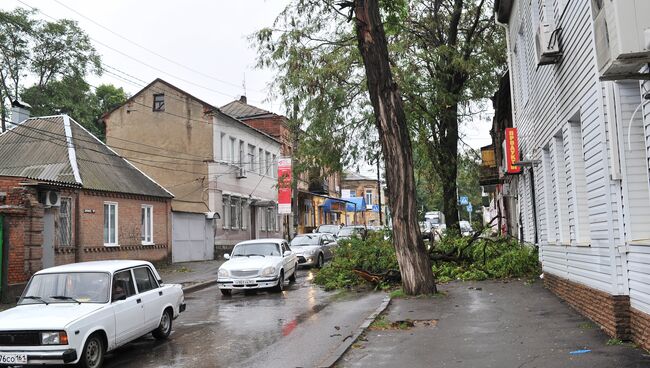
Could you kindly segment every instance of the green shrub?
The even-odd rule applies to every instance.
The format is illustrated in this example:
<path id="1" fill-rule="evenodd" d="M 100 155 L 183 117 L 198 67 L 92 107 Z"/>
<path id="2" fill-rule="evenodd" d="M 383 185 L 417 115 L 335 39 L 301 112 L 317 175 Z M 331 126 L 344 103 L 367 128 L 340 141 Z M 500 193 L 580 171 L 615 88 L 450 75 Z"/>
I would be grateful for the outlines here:
<path id="1" fill-rule="evenodd" d="M 371 233 L 366 240 L 360 240 L 355 238 L 341 241 L 339 245 L 334 251 L 334 257 L 332 261 L 324 266 L 318 273 L 315 278 L 315 282 L 328 290 L 354 286 L 364 283 L 364 281 L 356 276 L 353 271 L 355 269 L 361 269 L 373 273 L 383 273 L 390 269 L 399 270 L 394 248 L 390 241 L 384 240 L 383 234 Z"/>

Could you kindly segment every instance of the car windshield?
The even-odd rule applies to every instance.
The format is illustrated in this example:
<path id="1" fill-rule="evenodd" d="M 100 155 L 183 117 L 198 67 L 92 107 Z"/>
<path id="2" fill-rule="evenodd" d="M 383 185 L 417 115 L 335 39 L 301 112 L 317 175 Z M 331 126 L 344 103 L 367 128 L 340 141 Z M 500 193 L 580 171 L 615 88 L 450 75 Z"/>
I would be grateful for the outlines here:
<path id="1" fill-rule="evenodd" d="M 109 296 L 109 276 L 107 273 L 95 272 L 76 272 L 72 273 L 65 273 L 43 274 L 35 275 L 24 292 L 18 304 L 53 303 L 107 303 Z"/>
<path id="2" fill-rule="evenodd" d="M 245 256 L 249 257 L 254 256 L 280 256 L 280 252 L 278 244 L 274 243 L 251 243 L 247 244 L 240 244 L 235 247 L 232 254 L 233 257 Z"/>
<path id="3" fill-rule="evenodd" d="M 340 228 L 338 225 L 323 225 L 318 228 L 318 232 L 322 233 L 337 234 Z"/>
<path id="4" fill-rule="evenodd" d="M 360 230 L 359 228 L 345 227 L 339 231 L 338 236 L 349 236 L 357 234 L 361 231 Z"/>
<path id="5" fill-rule="evenodd" d="M 299 246 L 318 245 L 319 243 L 319 236 L 315 235 L 298 235 L 291 241 L 290 245 L 293 246 Z"/>

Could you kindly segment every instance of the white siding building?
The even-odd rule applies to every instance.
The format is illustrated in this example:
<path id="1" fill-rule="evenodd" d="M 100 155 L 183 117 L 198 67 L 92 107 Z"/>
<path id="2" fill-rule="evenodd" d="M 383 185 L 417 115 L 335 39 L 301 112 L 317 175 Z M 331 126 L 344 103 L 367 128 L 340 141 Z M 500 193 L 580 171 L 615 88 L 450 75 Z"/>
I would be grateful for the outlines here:
<path id="1" fill-rule="evenodd" d="M 611 335 L 635 340 L 646 348 L 650 347 L 650 337 L 643 326 L 650 326 L 650 188 L 649 175 L 650 139 L 650 103 L 646 99 L 650 84 L 640 82 L 643 65 L 648 62 L 650 38 L 650 0 L 501 0 L 496 3 L 497 16 L 506 28 L 512 96 L 512 124 L 518 128 L 521 159 L 525 166 L 516 181 L 523 240 L 538 244 L 547 286 L 575 308 L 599 324 Z M 616 47 L 629 47 L 622 52 L 638 51 L 633 62 L 628 64 L 616 61 Z M 634 39 L 636 43 L 625 45 L 628 39 Z"/>

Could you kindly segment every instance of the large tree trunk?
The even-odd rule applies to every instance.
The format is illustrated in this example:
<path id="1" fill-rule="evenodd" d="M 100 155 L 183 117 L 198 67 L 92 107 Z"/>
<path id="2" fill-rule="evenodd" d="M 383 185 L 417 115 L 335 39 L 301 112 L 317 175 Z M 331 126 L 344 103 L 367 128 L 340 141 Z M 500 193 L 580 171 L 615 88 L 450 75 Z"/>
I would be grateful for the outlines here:
<path id="1" fill-rule="evenodd" d="M 458 103 L 453 103 L 444 110 L 441 117 L 441 125 L 445 127 L 446 133 L 440 140 L 440 148 L 435 151 L 439 156 L 437 160 L 439 164 L 438 170 L 443 190 L 443 212 L 445 216 L 445 221 L 447 229 L 457 234 L 460 234 L 458 206 L 457 178 L 458 172 L 458 142 L 459 138 L 458 127 Z"/>
<path id="2" fill-rule="evenodd" d="M 378 6 L 378 0 L 355 0 L 356 30 L 359 49 L 365 65 L 368 88 L 376 119 L 376 123 L 385 163 L 387 184 L 390 189 L 388 199 L 393 215 L 393 240 L 402 277 L 404 293 L 411 295 L 433 293 L 437 291 L 430 261 L 420 233 L 417 215 L 415 179 L 414 179 L 411 143 L 401 96 L 390 69 L 386 38 Z"/>

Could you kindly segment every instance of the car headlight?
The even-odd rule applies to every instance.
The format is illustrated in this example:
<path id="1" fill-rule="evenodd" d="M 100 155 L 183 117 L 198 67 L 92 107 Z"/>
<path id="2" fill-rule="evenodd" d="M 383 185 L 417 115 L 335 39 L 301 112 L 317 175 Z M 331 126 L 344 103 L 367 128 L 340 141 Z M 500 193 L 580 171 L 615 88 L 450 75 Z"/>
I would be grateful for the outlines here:
<path id="1" fill-rule="evenodd" d="M 229 276 L 229 271 L 226 269 L 220 268 L 218 272 L 218 277 L 220 278 L 224 278 Z"/>
<path id="2" fill-rule="evenodd" d="M 270 266 L 263 269 L 262 270 L 260 274 L 262 275 L 260 276 L 271 276 L 275 275 L 276 271 L 276 268 L 272 266 Z"/>
<path id="3" fill-rule="evenodd" d="M 67 335 L 65 331 L 59 331 L 55 332 L 41 332 L 41 345 L 68 345 L 68 340 Z"/>

